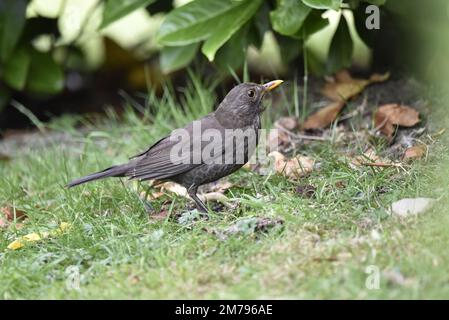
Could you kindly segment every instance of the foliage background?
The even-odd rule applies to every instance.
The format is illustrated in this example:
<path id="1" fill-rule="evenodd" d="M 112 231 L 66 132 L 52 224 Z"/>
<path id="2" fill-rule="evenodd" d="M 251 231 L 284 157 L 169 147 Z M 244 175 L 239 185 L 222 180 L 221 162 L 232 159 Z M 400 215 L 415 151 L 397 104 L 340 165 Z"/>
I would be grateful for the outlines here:
<path id="1" fill-rule="evenodd" d="M 271 77 L 275 74 L 304 74 L 304 61 L 310 74 L 330 74 L 342 68 L 352 66 L 365 70 L 372 66 L 379 68 L 395 68 L 408 71 L 417 71 L 429 77 L 439 73 L 433 69 L 447 68 L 445 54 L 449 51 L 445 41 L 435 48 L 437 33 L 432 30 L 448 30 L 447 3 L 441 0 L 431 1 L 422 8 L 419 1 L 351 0 L 198 0 L 194 1 L 136 0 L 119 1 L 109 0 L 54 0 L 1 0 L 0 8 L 0 109 L 4 109 L 14 99 L 34 105 L 42 101 L 44 105 L 55 96 L 76 94 L 88 87 L 98 92 L 99 82 L 107 82 L 106 77 L 117 85 L 105 86 L 113 91 L 120 89 L 144 90 L 149 86 L 156 88 L 169 77 L 179 76 L 175 71 L 194 64 L 209 65 L 212 71 L 221 74 L 239 74 L 243 66 L 256 74 Z M 371 3 L 381 7 L 381 30 L 365 30 L 366 9 Z M 75 112 L 83 107 L 74 105 L 66 108 Z M 424 40 L 428 45 L 424 47 L 418 44 Z M 429 59 L 439 63 L 426 64 Z"/>

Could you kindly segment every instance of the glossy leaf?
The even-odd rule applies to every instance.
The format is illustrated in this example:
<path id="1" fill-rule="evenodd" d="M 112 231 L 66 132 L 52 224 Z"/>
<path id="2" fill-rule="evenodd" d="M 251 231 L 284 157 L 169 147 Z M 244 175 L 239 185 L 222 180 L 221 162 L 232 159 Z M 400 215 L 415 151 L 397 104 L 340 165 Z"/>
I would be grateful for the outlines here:
<path id="1" fill-rule="evenodd" d="M 164 47 L 160 54 L 160 62 L 161 68 L 164 73 L 168 73 L 182 68 L 186 66 L 193 60 L 198 49 L 199 44 L 195 43 L 190 45 L 175 47 Z"/>
<path id="2" fill-rule="evenodd" d="M 262 0 L 248 0 L 242 2 L 239 6 L 234 8 L 221 16 L 219 22 L 210 37 L 206 40 L 201 49 L 204 54 L 210 61 L 214 61 L 215 54 L 220 47 L 230 39 L 232 35 L 236 33 L 256 12 L 262 3 Z"/>
<path id="3" fill-rule="evenodd" d="M 327 63 L 327 71 L 330 73 L 334 73 L 339 70 L 343 68 L 350 67 L 352 59 L 353 47 L 353 41 L 351 37 L 349 29 L 348 24 L 344 15 L 341 15 L 339 23 L 334 35 L 332 39 L 329 51 Z"/>
<path id="4" fill-rule="evenodd" d="M 27 0 L 1 0 L 0 3 L 0 60 L 5 61 L 12 53 L 20 37 L 24 27 L 26 18 L 25 15 L 27 3 Z"/>
<path id="5" fill-rule="evenodd" d="M 62 68 L 55 62 L 50 53 L 45 53 L 33 50 L 31 52 L 31 63 L 26 87 L 29 90 L 36 93 L 49 94 L 55 94 L 61 91 L 64 86 L 64 74 Z"/>
<path id="6" fill-rule="evenodd" d="M 154 2 L 156 0 L 106 0 L 104 9 L 102 22 L 99 28 L 103 28 L 120 19 L 121 18 L 138 9 L 146 6 Z"/>
<path id="7" fill-rule="evenodd" d="M 159 30 L 158 37 L 159 42 L 164 45 L 177 46 L 189 44 L 207 39 L 214 31 L 218 31 L 217 27 L 223 17 L 227 18 L 226 14 L 244 3 L 243 1 L 220 0 L 195 0 L 175 9 L 167 15 Z"/>
<path id="8" fill-rule="evenodd" d="M 322 9 L 326 10 L 330 9 L 337 10 L 339 9 L 342 3 L 342 0 L 302 0 L 303 3 L 309 7 L 315 9 Z"/>
<path id="9" fill-rule="evenodd" d="M 28 50 L 23 47 L 19 47 L 14 53 L 7 61 L 4 68 L 4 79 L 7 84 L 12 88 L 16 90 L 22 90 L 25 86 L 30 64 L 30 56 Z"/>
<path id="10" fill-rule="evenodd" d="M 301 2 L 297 0 L 278 0 L 276 9 L 270 12 L 270 16 L 272 24 L 274 30 L 283 35 L 293 35 L 300 29 L 311 10 L 311 8 L 305 5 Z"/>
<path id="11" fill-rule="evenodd" d="M 243 64 L 245 60 L 246 56 L 246 49 L 250 40 L 249 32 L 255 32 L 254 27 L 247 24 L 238 32 L 234 34 L 231 38 L 223 47 L 219 49 L 215 58 L 215 62 L 219 68 L 226 72 L 240 68 Z"/>

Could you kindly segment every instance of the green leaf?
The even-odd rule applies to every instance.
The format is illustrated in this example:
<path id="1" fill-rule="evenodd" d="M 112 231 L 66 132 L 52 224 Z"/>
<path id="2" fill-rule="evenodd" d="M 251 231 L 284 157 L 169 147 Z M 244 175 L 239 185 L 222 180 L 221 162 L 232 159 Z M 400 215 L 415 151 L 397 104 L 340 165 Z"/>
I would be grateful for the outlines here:
<path id="1" fill-rule="evenodd" d="M 7 84 L 12 88 L 16 90 L 23 90 L 25 86 L 31 59 L 28 50 L 24 47 L 19 47 L 14 53 L 7 61 L 4 68 L 4 79 Z"/>
<path id="2" fill-rule="evenodd" d="M 367 1 L 367 3 L 379 6 L 385 5 L 386 1 L 387 0 L 365 0 L 366 3 Z"/>
<path id="3" fill-rule="evenodd" d="M 62 68 L 55 62 L 50 53 L 45 53 L 33 50 L 31 52 L 31 63 L 26 87 L 29 90 L 36 93 L 49 94 L 55 94 L 61 91 L 64 86 L 64 74 Z"/>
<path id="4" fill-rule="evenodd" d="M 161 50 L 160 57 L 160 62 L 161 68 L 164 73 L 169 73 L 176 70 L 180 69 L 188 65 L 193 60 L 198 49 L 199 43 L 195 43 L 190 45 L 185 46 L 173 47 L 165 47 Z"/>
<path id="5" fill-rule="evenodd" d="M 234 8 L 220 17 L 220 21 L 209 38 L 206 40 L 201 49 L 203 53 L 210 61 L 214 61 L 215 54 L 220 47 L 230 39 L 232 35 L 238 31 L 257 11 L 263 0 L 248 0 L 241 2 L 240 6 Z"/>
<path id="6" fill-rule="evenodd" d="M 179 46 L 193 43 L 207 39 L 217 28 L 218 25 L 223 18 L 229 17 L 226 14 L 245 2 L 240 1 L 222 0 L 196 0 L 179 7 L 168 14 L 161 26 L 158 35 L 158 40 L 162 45 Z"/>
<path id="7" fill-rule="evenodd" d="M 12 54 L 24 28 L 26 19 L 25 15 L 27 3 L 27 0 L 1 0 L 0 3 L 0 60 L 5 61 Z"/>
<path id="8" fill-rule="evenodd" d="M 223 47 L 219 49 L 216 55 L 215 60 L 216 65 L 225 72 L 234 71 L 242 66 L 245 60 L 246 56 L 246 50 L 249 42 L 252 38 L 247 34 L 250 32 L 256 32 L 254 26 L 247 24 L 231 37 L 231 38 Z"/>
<path id="9" fill-rule="evenodd" d="M 353 41 L 351 37 L 348 25 L 345 16 L 341 14 L 339 23 L 335 33 L 332 39 L 329 51 L 327 62 L 327 69 L 328 73 L 334 73 L 339 70 L 343 68 L 350 67 L 352 59 L 353 47 Z"/>
<path id="10" fill-rule="evenodd" d="M 311 8 L 316 9 L 322 9 L 326 10 L 330 9 L 337 10 L 339 9 L 342 3 L 342 0 L 301 0 L 304 4 Z"/>
<path id="11" fill-rule="evenodd" d="M 287 64 L 297 57 L 298 57 L 302 50 L 302 41 L 297 39 L 280 35 L 277 35 L 277 40 L 279 45 L 281 57 L 284 64 Z"/>
<path id="12" fill-rule="evenodd" d="M 278 0 L 276 9 L 270 12 L 270 16 L 272 24 L 274 30 L 283 35 L 293 35 L 300 29 L 311 10 L 311 8 L 305 5 L 298 0 Z"/>
<path id="13" fill-rule="evenodd" d="M 132 12 L 142 7 L 145 7 L 150 4 L 156 0 L 106 0 L 105 6 L 103 12 L 103 17 L 101 25 L 100 24 L 100 29 L 105 27 L 127 15 Z"/>
<path id="14" fill-rule="evenodd" d="M 303 39 L 304 37 L 308 37 L 313 34 L 319 31 L 329 25 L 329 21 L 328 19 L 321 16 L 323 12 L 318 10 L 312 10 L 312 12 L 308 15 L 301 28 L 295 35 L 291 36 L 298 39 Z"/>

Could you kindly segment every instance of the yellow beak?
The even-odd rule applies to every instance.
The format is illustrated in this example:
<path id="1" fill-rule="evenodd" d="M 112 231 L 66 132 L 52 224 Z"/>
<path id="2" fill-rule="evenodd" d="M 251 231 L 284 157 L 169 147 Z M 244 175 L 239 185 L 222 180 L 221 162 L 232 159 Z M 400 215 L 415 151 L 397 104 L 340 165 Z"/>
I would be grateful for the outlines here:
<path id="1" fill-rule="evenodd" d="M 275 81 L 271 81 L 265 84 L 263 84 L 263 88 L 264 87 L 266 91 L 270 91 L 277 87 L 285 81 L 281 80 L 273 80 Z"/>

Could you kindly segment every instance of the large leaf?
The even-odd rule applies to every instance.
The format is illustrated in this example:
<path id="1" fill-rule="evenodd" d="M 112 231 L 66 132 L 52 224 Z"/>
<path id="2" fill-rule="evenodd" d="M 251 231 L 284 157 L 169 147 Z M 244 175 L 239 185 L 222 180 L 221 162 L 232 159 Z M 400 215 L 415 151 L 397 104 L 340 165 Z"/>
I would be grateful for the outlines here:
<path id="1" fill-rule="evenodd" d="M 311 10 L 311 8 L 305 5 L 298 0 L 278 0 L 276 9 L 270 12 L 270 16 L 272 24 L 274 30 L 281 34 L 286 35 L 293 35 L 300 29 Z"/>
<path id="2" fill-rule="evenodd" d="M 104 7 L 102 23 L 101 22 L 100 28 L 103 28 L 107 26 L 125 16 L 139 8 L 144 7 L 154 2 L 156 0 L 106 0 L 105 7 Z"/>
<path id="3" fill-rule="evenodd" d="M 164 73 L 168 73 L 177 70 L 186 66 L 193 60 L 198 49 L 199 44 L 195 43 L 190 45 L 175 47 L 164 47 L 160 54 L 160 62 L 161 68 Z"/>
<path id="4" fill-rule="evenodd" d="M 26 0 L 1 0 L 0 3 L 0 60 L 5 61 L 12 53 L 20 37 L 24 27 L 26 19 L 25 14 L 26 10 L 27 2 Z"/>
<path id="5" fill-rule="evenodd" d="M 246 50 L 249 41 L 251 41 L 252 36 L 249 36 L 249 32 L 256 32 L 254 26 L 247 24 L 231 37 L 231 38 L 223 47 L 219 49 L 215 58 L 215 62 L 219 68 L 228 73 L 231 70 L 235 70 L 242 66 L 245 60 L 246 56 Z"/>
<path id="6" fill-rule="evenodd" d="M 326 9 L 324 10 L 331 9 L 335 10 L 339 9 L 342 3 L 342 0 L 302 0 L 303 3 L 311 8 L 316 9 Z"/>
<path id="7" fill-rule="evenodd" d="M 283 35 L 277 35 L 276 39 L 277 39 L 279 45 L 280 51 L 281 56 L 283 63 L 287 64 L 297 57 L 298 57 L 302 50 L 302 41 L 291 37 L 281 36 Z"/>
<path id="8" fill-rule="evenodd" d="M 14 53 L 7 61 L 4 68 L 4 79 L 7 84 L 11 87 L 16 90 L 22 90 L 25 86 L 29 68 L 30 64 L 30 57 L 29 53 L 27 49 L 23 47 L 19 47 Z"/>
<path id="9" fill-rule="evenodd" d="M 333 73 L 343 68 L 349 67 L 351 64 L 353 49 L 353 41 L 351 37 L 347 21 L 342 13 L 339 23 L 332 40 L 329 51 L 327 63 L 327 70 L 329 73 Z"/>
<path id="10" fill-rule="evenodd" d="M 164 45 L 175 46 L 190 44 L 207 39 L 217 28 L 217 27 L 223 17 L 227 17 L 226 13 L 243 4 L 243 1 L 220 0 L 197 0 L 188 3 L 175 9 L 167 15 L 159 30 L 158 37 L 159 42 Z"/>
<path id="11" fill-rule="evenodd" d="M 31 52 L 31 63 L 27 83 L 27 89 L 35 93 L 50 94 L 55 94 L 61 91 L 64 86 L 64 74 L 62 68 L 55 62 L 50 53 L 45 53 L 33 50 Z"/>
<path id="12" fill-rule="evenodd" d="M 225 14 L 221 16 L 218 24 L 209 38 L 205 42 L 202 47 L 202 51 L 210 61 L 213 61 L 216 52 L 224 43 L 230 39 L 232 35 L 238 31 L 256 12 L 260 6 L 263 0 L 249 0 L 241 2 L 241 5 L 230 10 Z"/>

